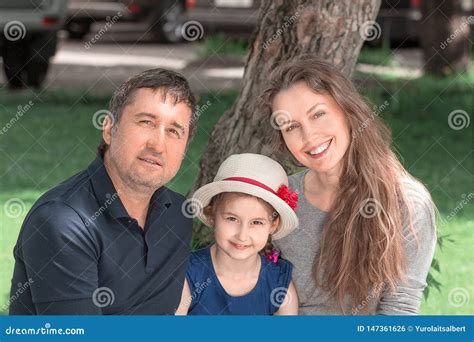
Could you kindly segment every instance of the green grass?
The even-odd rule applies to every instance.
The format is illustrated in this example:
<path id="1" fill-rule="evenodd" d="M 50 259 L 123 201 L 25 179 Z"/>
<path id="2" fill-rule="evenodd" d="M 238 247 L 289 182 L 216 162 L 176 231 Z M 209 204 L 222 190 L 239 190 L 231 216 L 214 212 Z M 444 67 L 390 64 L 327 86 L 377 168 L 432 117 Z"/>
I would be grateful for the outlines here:
<path id="1" fill-rule="evenodd" d="M 448 124 L 448 114 L 454 110 L 462 109 L 472 115 L 474 78 L 472 70 L 469 74 L 460 75 L 441 81 L 429 78 L 412 81 L 379 79 L 380 85 L 363 90 L 366 96 L 377 106 L 387 101 L 389 105 L 380 114 L 393 130 L 394 148 L 408 170 L 427 185 L 441 213 L 440 234 L 449 234 L 455 243 L 446 243 L 443 249 L 435 252 L 442 271 L 433 274 L 442 285 L 440 292 L 433 287 L 422 306 L 422 314 L 474 314 L 474 261 L 472 257 L 474 214 L 472 203 L 465 205 L 453 219 L 447 220 L 449 213 L 455 209 L 463 199 L 463 195 L 472 192 L 472 127 L 454 131 Z M 100 132 L 92 124 L 92 117 L 96 111 L 106 108 L 110 94 L 98 95 L 88 95 L 77 101 L 79 94 L 74 92 L 55 91 L 44 94 L 38 100 L 32 92 L 12 94 L 0 91 L 0 129 L 16 115 L 18 105 L 24 105 L 31 100 L 35 104 L 6 133 L 0 136 L 0 190 L 0 247 L 0 312 L 6 313 L 5 303 L 8 299 L 13 263 L 12 249 L 16 241 L 19 229 L 28 209 L 41 194 L 51 187 L 87 166 L 94 157 L 96 147 L 100 140 Z M 199 159 L 206 146 L 212 128 L 224 111 L 230 107 L 237 94 L 232 92 L 224 94 L 208 94 L 199 100 L 208 107 L 201 114 L 197 135 L 191 144 L 180 171 L 170 184 L 171 188 L 183 194 L 187 193 L 199 171 Z M 449 294 L 457 288 L 465 289 L 472 300 L 460 307 L 448 299 Z M 19 198 L 25 205 L 18 217 L 6 216 L 5 205 L 11 198 Z"/>
<path id="2" fill-rule="evenodd" d="M 440 291 L 431 288 L 427 299 L 424 299 L 421 308 L 421 314 L 432 315 L 474 315 L 474 286 L 472 280 L 474 276 L 474 263 L 472 259 L 472 247 L 474 243 L 474 221 L 472 217 L 472 203 L 470 212 L 466 212 L 458 218 L 454 218 L 452 221 L 441 223 L 438 230 L 442 234 L 449 234 L 455 241 L 444 246 L 441 250 L 438 248 L 436 255 L 441 267 L 441 273 L 435 272 L 436 277 L 442 284 Z"/>
<path id="3" fill-rule="evenodd" d="M 230 37 L 227 36 L 221 33 L 217 33 L 206 38 L 197 51 L 197 57 L 203 59 L 217 55 L 221 57 L 227 57 L 231 56 L 236 57 L 243 57 L 247 55 L 249 49 L 248 40 Z M 357 62 L 367 64 L 389 66 L 395 66 L 394 55 L 391 49 L 387 47 L 375 47 L 364 45 L 359 54 Z"/>
<path id="4" fill-rule="evenodd" d="M 378 86 L 366 89 L 365 94 L 377 107 L 385 101 L 389 103 L 387 109 L 382 111 L 381 116 L 391 127 L 394 139 L 393 148 L 409 172 L 421 180 L 429 189 L 440 212 L 440 220 L 438 224 L 438 236 L 448 235 L 454 242 L 446 242 L 441 250 L 438 245 L 435 257 L 441 268 L 439 273 L 432 269 L 431 273 L 441 284 L 440 291 L 431 286 L 427 299 L 423 301 L 421 314 L 474 314 L 474 286 L 472 282 L 474 275 L 474 262 L 472 258 L 474 211 L 471 203 L 461 204 L 465 197 L 472 192 L 472 179 L 473 169 L 472 146 L 473 137 L 471 126 L 458 130 L 452 129 L 448 122 L 449 114 L 456 110 L 463 110 L 471 116 L 474 106 L 472 94 L 474 86 L 474 67 L 469 72 L 441 79 L 428 76 L 412 81 L 402 80 L 391 77 L 378 80 Z M 447 216 L 458 207 L 457 213 L 453 219 Z M 459 306 L 464 298 L 468 301 L 465 305 Z M 360 79 L 368 76 L 359 74 Z"/>
<path id="5" fill-rule="evenodd" d="M 367 64 L 389 66 L 395 66 L 394 55 L 392 51 L 388 48 L 382 47 L 383 48 L 376 47 L 364 46 L 361 50 L 359 54 L 357 62 Z"/>
<path id="6" fill-rule="evenodd" d="M 200 47 L 197 52 L 197 58 L 203 59 L 217 55 L 223 57 L 221 56 L 226 56 L 243 57 L 247 55 L 248 51 L 248 40 L 244 39 L 232 38 L 228 37 L 221 33 L 222 34 L 218 34 L 212 35 L 206 38 Z"/>

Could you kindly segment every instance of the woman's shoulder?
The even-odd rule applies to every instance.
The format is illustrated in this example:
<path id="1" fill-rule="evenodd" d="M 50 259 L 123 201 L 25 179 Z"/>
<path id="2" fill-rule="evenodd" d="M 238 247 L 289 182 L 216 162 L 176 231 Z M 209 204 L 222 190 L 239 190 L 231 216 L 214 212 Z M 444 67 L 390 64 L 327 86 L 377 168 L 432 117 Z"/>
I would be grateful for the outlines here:
<path id="1" fill-rule="evenodd" d="M 309 169 L 306 169 L 299 171 L 289 176 L 288 177 L 289 185 L 290 189 L 295 190 L 302 190 L 302 182 L 304 177 L 308 170 Z"/>
<path id="2" fill-rule="evenodd" d="M 431 211 L 434 210 L 434 203 L 430 194 L 426 187 L 423 183 L 412 176 L 407 174 L 400 178 L 401 189 L 404 195 L 408 205 L 413 209 L 420 210 L 422 209 Z"/>
<path id="3" fill-rule="evenodd" d="M 407 174 L 406 176 L 402 177 L 400 182 L 405 201 L 406 201 L 404 209 L 401 211 L 404 213 L 402 218 L 404 227 L 407 227 L 411 224 L 415 231 L 421 238 L 421 240 L 431 240 L 435 239 L 436 233 L 436 216 L 437 210 L 430 194 L 425 185 L 411 175 Z"/>

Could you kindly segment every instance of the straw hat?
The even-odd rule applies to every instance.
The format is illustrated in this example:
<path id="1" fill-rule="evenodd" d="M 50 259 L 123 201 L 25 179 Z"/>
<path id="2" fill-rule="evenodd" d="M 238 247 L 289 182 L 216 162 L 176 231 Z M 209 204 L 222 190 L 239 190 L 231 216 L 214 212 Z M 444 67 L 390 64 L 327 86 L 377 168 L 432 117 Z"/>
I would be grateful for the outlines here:
<path id="1" fill-rule="evenodd" d="M 273 235 L 273 239 L 279 239 L 284 237 L 293 231 L 298 226 L 298 219 L 295 213 L 296 206 L 298 198 L 296 192 L 291 191 L 288 187 L 288 178 L 285 171 L 281 165 L 277 162 L 268 157 L 257 154 L 245 153 L 232 155 L 225 160 L 221 165 L 213 182 L 203 186 L 194 193 L 191 200 L 195 202 L 200 209 L 197 214 L 200 220 L 209 225 L 209 220 L 204 214 L 202 208 L 206 207 L 214 196 L 220 193 L 227 192 L 238 192 L 248 194 L 262 199 L 271 205 L 278 213 L 280 217 L 280 225 Z"/>

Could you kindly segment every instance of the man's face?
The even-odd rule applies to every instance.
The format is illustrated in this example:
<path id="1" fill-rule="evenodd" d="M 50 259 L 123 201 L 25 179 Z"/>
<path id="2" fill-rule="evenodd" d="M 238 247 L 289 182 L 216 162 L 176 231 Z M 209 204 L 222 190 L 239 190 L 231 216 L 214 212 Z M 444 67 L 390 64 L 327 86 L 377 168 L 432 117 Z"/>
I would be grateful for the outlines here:
<path id="1" fill-rule="evenodd" d="M 108 116 L 104 122 L 103 139 L 109 146 L 105 156 L 110 160 L 109 172 L 116 172 L 122 182 L 133 188 L 148 188 L 151 192 L 165 184 L 175 176 L 179 169 L 184 156 L 189 134 L 189 125 L 192 113 L 190 107 L 182 102 L 174 104 L 172 97 L 168 95 L 165 100 L 160 89 L 154 90 L 147 88 L 142 88 L 135 91 L 132 103 L 124 107 L 119 122 L 112 127 L 112 121 Z"/>

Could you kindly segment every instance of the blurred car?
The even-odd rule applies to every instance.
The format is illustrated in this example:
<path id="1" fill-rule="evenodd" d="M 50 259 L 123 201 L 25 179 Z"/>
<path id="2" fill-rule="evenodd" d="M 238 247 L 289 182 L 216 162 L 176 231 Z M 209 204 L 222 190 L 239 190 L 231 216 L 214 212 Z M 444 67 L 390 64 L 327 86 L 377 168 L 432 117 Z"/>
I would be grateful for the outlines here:
<path id="1" fill-rule="evenodd" d="M 418 23 L 422 16 L 420 7 L 421 5 L 421 0 L 382 0 L 380 9 L 376 21 L 380 25 L 381 31 L 381 37 L 371 42 L 374 44 L 382 42 L 401 42 L 406 41 L 415 42 L 418 38 Z"/>
<path id="2" fill-rule="evenodd" d="M 419 42 L 421 29 L 420 24 L 422 18 L 421 5 L 423 1 L 431 1 L 429 0 L 382 0 L 381 7 L 378 15 L 377 20 L 381 28 L 381 38 L 377 41 L 401 42 L 408 41 L 415 42 Z M 473 16 L 473 0 L 461 0 L 460 3 L 461 11 L 467 16 Z M 470 20 L 471 32 L 471 38 L 474 31 L 472 28 L 474 24 L 474 21 Z"/>
<path id="3" fill-rule="evenodd" d="M 66 17 L 66 0 L 0 0 L 0 55 L 3 59 L 3 66 L 9 88 L 22 88 L 26 86 L 40 87 L 45 78 L 50 63 L 49 59 L 55 54 L 57 45 L 57 32 L 62 26 Z"/>
<path id="4" fill-rule="evenodd" d="M 186 19 L 198 21 L 203 27 L 206 33 L 218 31 L 228 33 L 239 31 L 248 35 L 253 32 L 258 20 L 258 12 L 261 2 L 260 0 L 187 0 L 185 4 L 186 10 Z M 379 38 L 372 41 L 372 45 L 383 41 L 392 42 L 415 41 L 419 39 L 419 24 L 421 17 L 421 0 L 382 0 L 381 5 L 376 21 L 380 26 L 381 30 Z M 463 11 L 468 15 L 473 15 L 473 0 L 461 0 L 461 6 Z M 471 20 L 469 24 L 474 25 L 474 21 Z"/>
<path id="5" fill-rule="evenodd" d="M 258 18 L 258 13 L 261 2 L 260 0 L 216 0 L 212 1 L 204 0 L 187 0 L 185 4 L 186 6 L 186 19 L 189 21 L 196 21 L 200 23 L 205 31 L 213 33 L 218 32 L 234 33 L 239 32 L 240 34 L 249 35 L 252 33 L 256 26 Z"/>
<path id="6" fill-rule="evenodd" d="M 184 18 L 184 10 L 185 12 L 184 0 L 99 0 L 69 0 L 68 13 L 68 17 L 65 26 L 70 38 L 75 39 L 82 39 L 91 31 L 91 25 L 95 22 L 103 22 L 120 14 L 120 22 L 133 22 L 145 24 L 143 29 L 152 33 L 156 40 L 165 43 L 173 43 L 181 40 L 181 29 Z"/>

